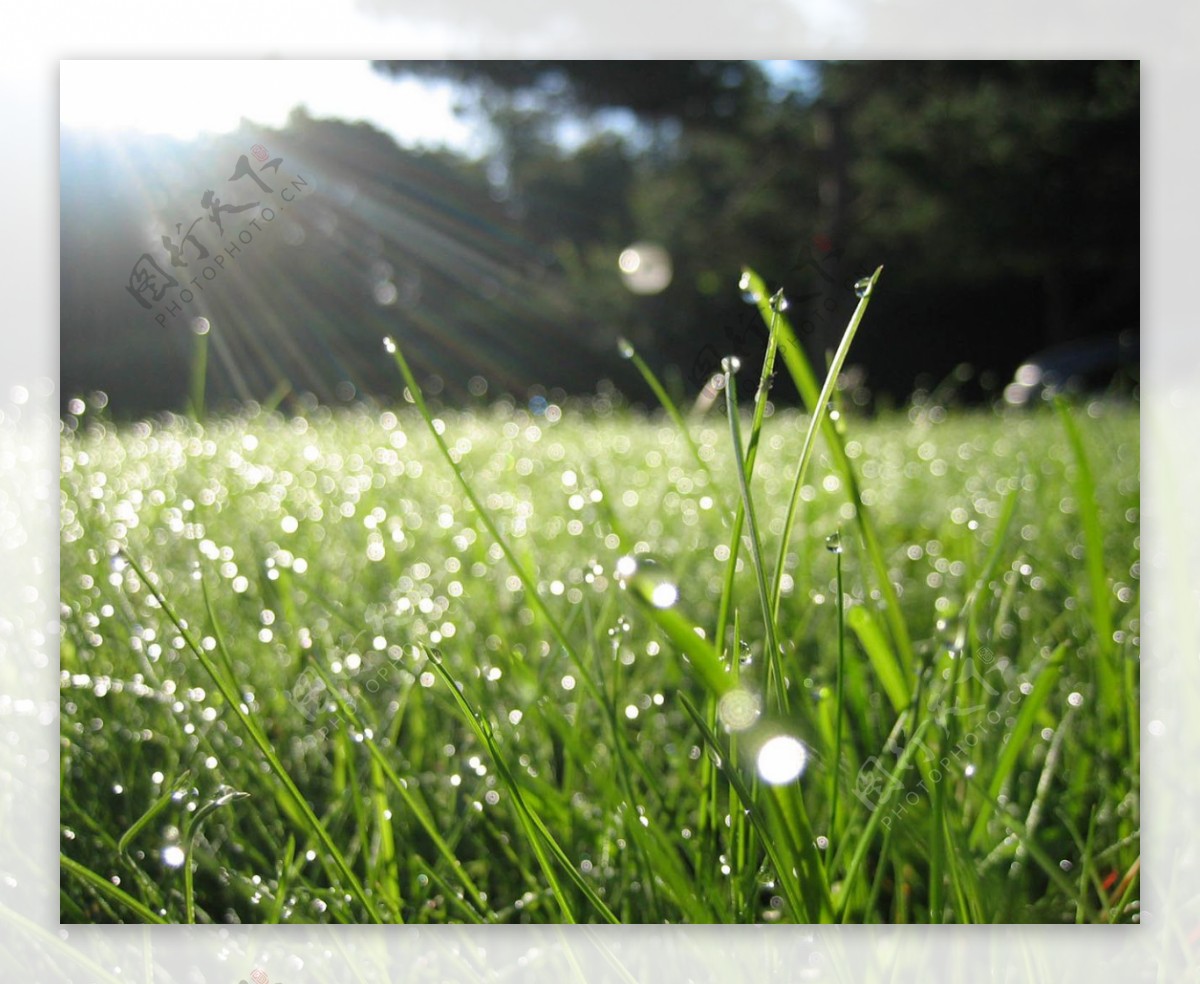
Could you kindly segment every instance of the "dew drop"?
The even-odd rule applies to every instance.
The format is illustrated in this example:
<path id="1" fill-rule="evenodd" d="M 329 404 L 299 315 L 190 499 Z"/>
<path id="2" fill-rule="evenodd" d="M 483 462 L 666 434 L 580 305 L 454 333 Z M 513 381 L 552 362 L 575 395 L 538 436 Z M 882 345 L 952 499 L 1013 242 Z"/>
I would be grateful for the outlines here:
<path id="1" fill-rule="evenodd" d="M 672 607 L 678 599 L 679 595 L 677 586 L 667 581 L 661 581 L 651 590 L 650 597 L 651 602 L 656 608 L 664 609 Z"/>
<path id="2" fill-rule="evenodd" d="M 840 536 L 840 532 L 835 532 L 826 537 L 825 544 L 827 551 L 835 554 L 839 554 L 843 552 L 843 548 Z"/>
<path id="3" fill-rule="evenodd" d="M 864 277 L 856 281 L 854 285 L 854 291 L 857 297 L 862 298 L 868 297 L 872 290 L 872 278 L 868 277 Z"/>
<path id="4" fill-rule="evenodd" d="M 623 615 L 618 617 L 616 622 L 608 631 L 609 638 L 617 638 L 624 634 L 628 634 L 632 628 L 632 624 Z"/>
<path id="5" fill-rule="evenodd" d="M 631 342 L 621 336 L 617 342 L 618 352 L 623 359 L 632 359 L 635 354 L 635 349 Z"/>
<path id="6" fill-rule="evenodd" d="M 735 374 L 741 369 L 741 361 L 739 357 L 735 355 L 731 355 L 723 358 L 721 363 L 722 371 L 726 374 Z"/>
<path id="7" fill-rule="evenodd" d="M 161 853 L 161 857 L 164 864 L 172 868 L 177 868 L 182 866 L 186 859 L 185 853 L 179 845 L 172 844 L 165 847 Z"/>
<path id="8" fill-rule="evenodd" d="M 672 607 L 679 599 L 679 591 L 677 583 L 664 567 L 651 557 L 626 555 L 619 559 L 615 565 L 614 572 L 621 587 L 633 591 L 656 608 L 664 609 Z"/>
<path id="9" fill-rule="evenodd" d="M 782 289 L 780 289 L 770 298 L 770 306 L 773 311 L 782 313 L 787 310 L 790 305 Z"/>
<path id="10" fill-rule="evenodd" d="M 780 734 L 770 739 L 762 745 L 757 756 L 757 766 L 759 774 L 765 782 L 774 785 L 786 784 L 797 778 L 804 770 L 807 763 L 807 750 L 800 741 L 790 735 Z"/>
<path id="11" fill-rule="evenodd" d="M 397 348 L 395 341 L 389 336 L 385 336 L 383 340 L 383 345 L 385 349 L 389 354 L 393 354 L 396 352 Z"/>
<path id="12" fill-rule="evenodd" d="M 744 271 L 741 276 L 738 284 L 742 299 L 746 303 L 752 305 L 756 305 L 760 299 L 759 293 L 754 289 L 752 277 L 748 271 Z"/>

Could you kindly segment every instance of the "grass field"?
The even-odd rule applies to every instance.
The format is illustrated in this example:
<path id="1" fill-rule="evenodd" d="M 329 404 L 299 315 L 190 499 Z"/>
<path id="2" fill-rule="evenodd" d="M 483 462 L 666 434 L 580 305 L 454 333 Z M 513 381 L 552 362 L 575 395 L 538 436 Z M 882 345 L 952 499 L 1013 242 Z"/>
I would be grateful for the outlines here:
<path id="1" fill-rule="evenodd" d="M 538 413 L 503 402 L 471 411 L 427 408 L 412 380 L 407 402 L 287 417 L 253 408 L 237 415 L 116 425 L 87 413 L 67 421 L 62 442 L 62 921 L 413 922 L 1133 922 L 1139 917 L 1138 572 L 1139 447 L 1137 405 L 1105 400 L 1021 410 L 948 410 L 931 399 L 869 421 L 847 409 L 811 417 L 758 400 L 735 428 L 715 410 L 700 419 L 632 412 L 615 394 Z M 816 382 L 782 335 L 778 351 L 812 405 Z M 748 397 L 757 365 L 733 376 Z"/>

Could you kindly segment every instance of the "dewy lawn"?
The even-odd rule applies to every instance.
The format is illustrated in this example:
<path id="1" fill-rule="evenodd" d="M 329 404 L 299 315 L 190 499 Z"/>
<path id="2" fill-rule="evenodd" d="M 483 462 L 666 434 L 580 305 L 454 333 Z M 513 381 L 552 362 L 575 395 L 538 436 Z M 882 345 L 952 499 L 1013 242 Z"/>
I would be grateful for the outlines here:
<path id="1" fill-rule="evenodd" d="M 292 417 L 251 407 L 238 414 L 117 424 L 87 411 L 65 420 L 62 444 L 62 919 L 66 922 L 772 922 L 1136 922 L 1139 844 L 1138 661 L 1138 422 L 1136 405 L 1100 398 L 1031 409 L 951 410 L 929 400 L 868 420 L 842 405 L 835 418 L 773 408 L 762 391 L 739 418 L 634 412 L 615 394 L 534 411 L 502 401 L 468 411 L 429 407 L 412 379 L 396 408 L 317 409 Z M 759 367 L 744 367 L 734 380 L 749 399 Z"/>

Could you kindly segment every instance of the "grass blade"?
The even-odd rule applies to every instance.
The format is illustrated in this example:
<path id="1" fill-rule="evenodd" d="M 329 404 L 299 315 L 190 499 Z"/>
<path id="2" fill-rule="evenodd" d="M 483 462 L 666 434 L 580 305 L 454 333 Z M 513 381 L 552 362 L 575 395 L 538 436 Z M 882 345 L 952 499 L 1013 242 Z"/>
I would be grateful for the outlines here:
<path id="1" fill-rule="evenodd" d="M 279 781 L 283 791 L 298 811 L 306 824 L 328 853 L 328 857 L 340 877 L 375 922 L 382 921 L 372 901 L 367 897 L 359 880 L 350 868 L 342 852 L 318 818 L 282 764 L 262 730 L 243 708 L 240 696 L 196 641 L 152 580 L 128 552 L 122 550 L 121 555 L 130 565 L 177 630 L 188 649 L 197 658 L 224 698 L 230 708 Z M 228 665 L 233 663 L 226 652 L 224 656 Z M 210 608 L 209 615 L 214 625 L 216 620 Z"/>
<path id="2" fill-rule="evenodd" d="M 855 518 L 879 589 L 885 602 L 885 615 L 890 633 L 905 671 L 911 677 L 917 663 L 911 639 L 900 608 L 899 598 L 890 578 L 881 540 L 870 513 L 863 503 L 858 477 L 847 456 L 843 437 L 826 414 L 822 414 L 821 430 L 832 458 L 834 467 L 845 483 L 849 500 L 855 508 Z M 750 291 L 757 297 L 757 306 L 764 323 L 771 323 L 773 318 L 784 362 L 810 414 L 816 414 L 820 407 L 818 382 L 787 318 L 781 313 L 776 319 L 761 278 L 751 270 L 744 269 Z"/>
<path id="3" fill-rule="evenodd" d="M 708 465 L 703 459 L 682 415 L 656 376 L 630 342 L 621 338 L 617 343 L 621 355 L 633 363 L 664 409 L 676 425 L 686 442 L 700 470 L 706 474 L 711 474 Z"/>
<path id="4" fill-rule="evenodd" d="M 810 421 L 798 464 L 792 492 L 786 514 L 772 593 L 773 599 L 773 610 L 777 619 L 781 600 L 784 563 L 794 526 L 796 513 L 807 467 L 814 451 L 817 432 L 827 417 L 828 407 L 843 365 L 873 293 L 874 287 L 882 271 L 881 265 L 875 271 L 861 292 L 859 301 L 831 363 L 823 386 L 811 411 Z"/>
<path id="5" fill-rule="evenodd" d="M 166 924 L 166 920 L 152 911 L 142 903 L 125 892 L 112 882 L 64 854 L 60 854 L 60 864 L 62 868 L 101 894 L 127 908 L 144 922 L 156 924 Z"/>
<path id="6" fill-rule="evenodd" d="M 507 538 L 503 536 L 490 513 L 478 496 L 455 460 L 425 401 L 421 390 L 400 348 L 390 337 L 384 340 L 385 349 L 390 352 L 406 383 L 413 401 L 426 424 L 442 456 L 446 460 L 464 492 L 490 535 L 497 544 L 525 588 L 530 604 L 545 621 L 553 634 L 580 673 L 582 680 L 593 698 L 602 702 L 603 697 L 584 662 L 571 642 L 561 622 L 549 609 L 539 591 L 536 579 L 519 559 Z"/>
<path id="7" fill-rule="evenodd" d="M 222 793 L 201 807 L 189 820 L 186 826 L 183 838 L 186 922 L 190 925 L 195 923 L 195 911 L 193 881 L 193 865 L 194 843 L 204 820 L 219 808 L 239 799 L 247 798 L 250 794 L 232 789 Z"/>
<path id="8" fill-rule="evenodd" d="M 118 853 L 125 853 L 127 846 L 157 815 L 171 803 L 175 792 L 184 787 L 190 780 L 192 774 L 190 770 L 185 770 L 149 808 L 125 832 L 118 841 L 117 848 Z"/>
<path id="9" fill-rule="evenodd" d="M 730 764 L 729 750 L 721 744 L 713 731 L 709 729 L 701 714 L 685 695 L 680 695 L 681 703 L 700 732 L 704 741 L 717 756 L 721 773 L 734 791 L 743 808 L 747 810 L 750 821 L 758 831 L 785 895 L 793 910 L 808 920 L 815 919 L 814 913 L 809 908 L 806 895 L 794 870 L 800 869 L 788 847 L 791 842 L 789 838 L 779 836 L 778 825 L 769 822 L 761 807 L 752 796 L 741 775 Z"/>
<path id="10" fill-rule="evenodd" d="M 363 735 L 363 743 L 371 757 L 373 768 L 377 768 L 401 798 L 420 827 L 431 840 L 438 852 L 449 865 L 479 911 L 486 917 L 491 914 L 491 909 L 484 900 L 480 891 L 442 835 L 430 814 L 428 808 L 397 774 L 374 738 L 366 735 L 362 722 L 347 702 L 326 670 L 313 655 L 308 663 L 325 684 L 327 694 L 332 695 L 340 713 L 357 734 Z"/>
<path id="11" fill-rule="evenodd" d="M 881 627 L 871 610 L 858 604 L 849 610 L 847 617 L 850 627 L 854 631 L 894 710 L 899 714 L 909 707 L 912 698 L 906 675 L 894 653 Z"/>
<path id="12" fill-rule="evenodd" d="M 547 851 L 554 856 L 576 886 L 605 920 L 615 924 L 620 922 L 590 885 L 582 877 L 525 798 L 520 787 L 495 742 L 490 723 L 473 706 L 442 662 L 441 657 L 429 652 L 429 661 L 434 670 L 447 684 L 452 695 L 478 738 L 488 749 L 498 774 L 512 798 L 532 849 L 560 906 L 564 920 L 569 923 L 576 922 L 571 904 L 563 892 Z"/>
<path id="13" fill-rule="evenodd" d="M 735 368 L 727 364 L 725 371 L 728 416 L 743 509 L 748 520 L 752 556 L 762 609 L 768 670 L 768 695 L 774 693 L 778 709 L 786 713 L 788 704 L 775 629 L 778 614 L 773 612 L 769 598 L 761 541 L 746 473 L 748 468 L 743 450 L 736 397 Z"/>
<path id="14" fill-rule="evenodd" d="M 989 819 L 997 813 L 996 805 L 1005 783 L 1012 773 L 1037 721 L 1037 717 L 1047 700 L 1053 692 L 1063 665 L 1067 644 L 1062 642 L 1054 651 L 1039 674 L 1030 694 L 1023 699 L 1016 721 L 999 755 L 987 789 L 986 805 L 977 816 L 971 831 L 971 843 L 976 846 L 980 844 Z"/>

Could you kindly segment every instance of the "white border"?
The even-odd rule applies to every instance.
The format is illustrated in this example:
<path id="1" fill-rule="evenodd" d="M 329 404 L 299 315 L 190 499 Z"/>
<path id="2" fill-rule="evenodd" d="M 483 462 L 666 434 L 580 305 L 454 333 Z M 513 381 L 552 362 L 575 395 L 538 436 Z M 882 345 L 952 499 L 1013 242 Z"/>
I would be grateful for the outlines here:
<path id="1" fill-rule="evenodd" d="M 0 61 L 0 213 L 6 218 L 0 238 L 0 642 L 0 963 L 14 980 L 237 982 L 261 966 L 273 981 L 607 980 L 704 981 L 1177 981 L 1200 967 L 1200 851 L 1197 847 L 1198 698 L 1200 525 L 1194 508 L 1200 399 L 1193 291 L 1198 208 L 1196 110 L 1200 14 L 1195 4 L 1176 2 L 965 3 L 948 0 L 769 0 L 755 6 L 591 0 L 586 6 L 527 2 L 479 5 L 463 0 L 413 6 L 416 18 L 388 0 L 342 0 L 340 17 L 315 0 L 254 7 L 230 0 L 185 7 L 187 18 L 162 24 L 166 5 L 122 1 L 22 8 L 6 14 L 6 51 Z M 57 65 L 60 58 L 210 56 L 529 57 L 570 54 L 582 57 L 1129 57 L 1142 59 L 1144 112 L 1143 587 L 1143 926 L 1119 928 L 1027 927 L 790 929 L 784 928 L 467 929 L 244 927 L 215 928 L 59 927 L 57 923 L 57 249 Z"/>

